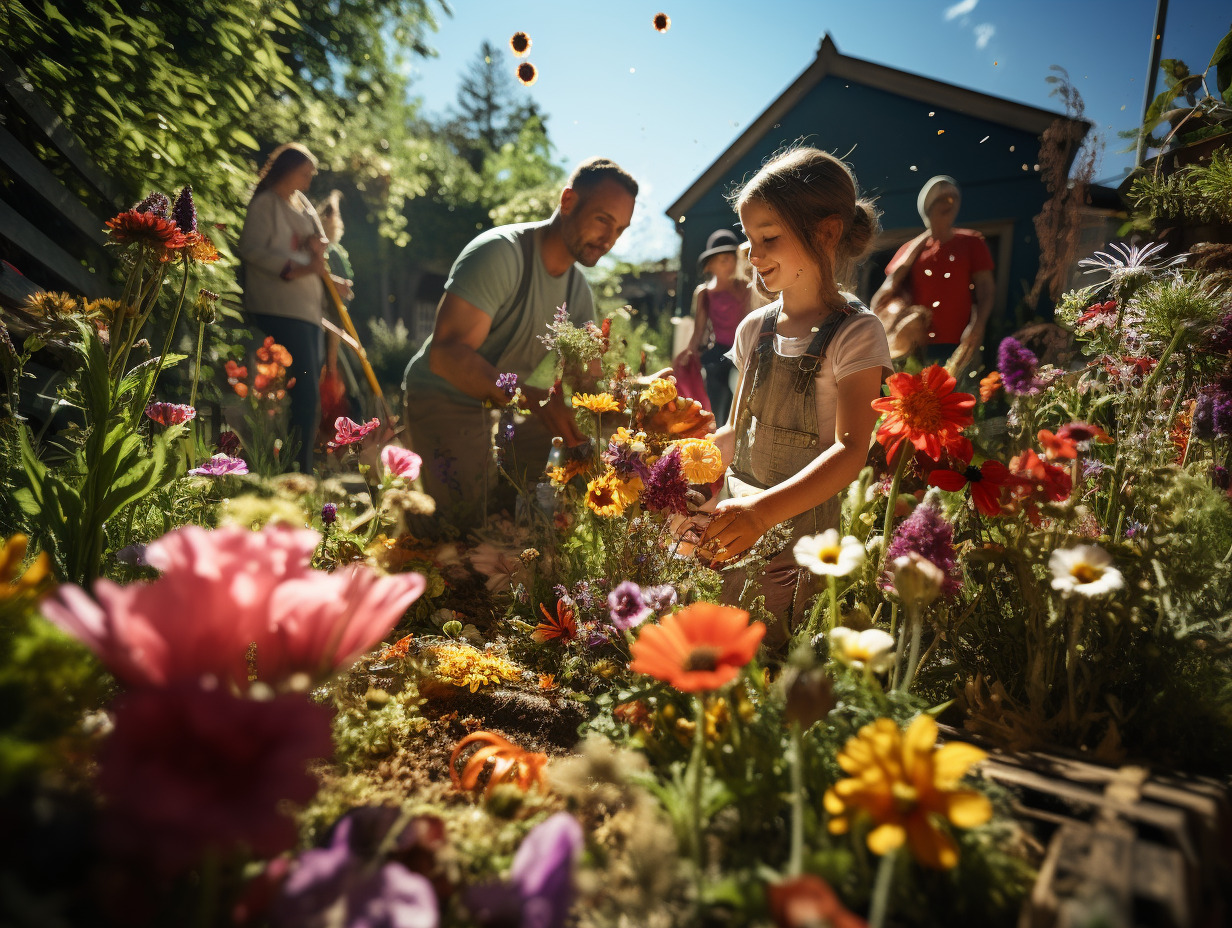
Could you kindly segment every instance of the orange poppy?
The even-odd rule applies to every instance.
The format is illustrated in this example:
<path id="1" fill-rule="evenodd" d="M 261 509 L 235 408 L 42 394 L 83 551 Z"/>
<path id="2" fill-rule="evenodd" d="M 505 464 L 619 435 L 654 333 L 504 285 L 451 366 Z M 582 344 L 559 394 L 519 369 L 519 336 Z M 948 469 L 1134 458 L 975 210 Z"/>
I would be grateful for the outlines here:
<path id="1" fill-rule="evenodd" d="M 1048 498 L 1055 501 L 1063 501 L 1068 498 L 1072 489 L 1072 477 L 1067 469 L 1045 462 L 1031 449 L 1027 449 L 1020 455 L 1013 458 L 1010 463 L 1010 470 L 1018 480 L 1020 488 L 1019 495 L 1029 495 L 1039 490 Z"/>
<path id="2" fill-rule="evenodd" d="M 475 789 L 480 775 L 490 760 L 493 768 L 484 792 L 491 793 L 496 786 L 502 783 L 511 783 L 524 792 L 536 785 L 546 789 L 545 769 L 548 757 L 541 753 L 527 751 L 491 731 L 478 731 L 463 738 L 455 747 L 450 757 L 449 770 L 455 788 L 469 791 Z M 472 744 L 483 744 L 467 761 L 459 775 L 455 764 L 465 748 Z"/>
<path id="3" fill-rule="evenodd" d="M 414 638 L 414 634 L 409 634 L 377 653 L 377 661 L 388 661 L 396 659 L 402 659 L 408 656 L 410 646 Z"/>
<path id="4" fill-rule="evenodd" d="M 632 646 L 630 670 L 655 677 L 684 692 L 715 690 L 735 678 L 739 670 L 753 658 L 766 632 L 765 624 L 755 621 L 749 624 L 749 613 L 741 609 L 704 602 L 697 602 L 663 619 L 660 624 L 645 627 Z"/>
<path id="5" fill-rule="evenodd" d="M 887 380 L 890 396 L 873 400 L 872 407 L 883 413 L 884 418 L 877 432 L 877 439 L 886 449 L 887 460 L 893 460 L 904 439 L 937 462 L 944 450 L 964 460 L 970 460 L 972 453 L 970 441 L 961 435 L 962 430 L 973 423 L 974 396 L 954 391 L 957 381 L 943 366 L 931 365 L 918 374 L 896 373 Z"/>
<path id="6" fill-rule="evenodd" d="M 537 624 L 531 634 L 532 639 L 538 642 L 544 642 L 554 639 L 559 639 L 563 642 L 568 642 L 576 639 L 576 622 L 573 608 L 562 599 L 557 601 L 555 619 L 549 614 L 545 606 L 541 603 L 540 608 L 547 622 Z"/>

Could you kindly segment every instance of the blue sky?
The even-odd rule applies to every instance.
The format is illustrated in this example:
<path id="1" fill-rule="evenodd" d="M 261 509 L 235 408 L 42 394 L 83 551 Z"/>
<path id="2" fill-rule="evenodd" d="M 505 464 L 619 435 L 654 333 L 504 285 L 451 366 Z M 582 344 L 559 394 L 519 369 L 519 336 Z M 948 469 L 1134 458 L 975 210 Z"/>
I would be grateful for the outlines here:
<path id="1" fill-rule="evenodd" d="M 504 48 L 514 31 L 526 31 L 534 42 L 528 59 L 539 69 L 539 81 L 527 91 L 549 117 L 548 132 L 566 166 L 596 153 L 613 158 L 637 176 L 642 188 L 634 221 L 612 253 L 635 261 L 677 253 L 677 237 L 663 212 L 814 59 L 822 36 L 829 31 L 840 52 L 1001 97 L 1059 111 L 1046 79 L 1053 64 L 1064 67 L 1084 98 L 1087 114 L 1104 140 L 1097 178 L 1118 178 L 1133 162 L 1117 132 L 1140 122 L 1156 0 L 846 0 L 742 0 L 608 0 L 604 2 L 569 0 L 451 0 L 453 11 L 430 40 L 440 57 L 409 62 L 412 89 L 430 115 L 444 114 L 455 100 L 458 82 L 485 38 Z M 1225 0 L 1172 0 L 1164 36 L 1164 57 L 1178 57 L 1200 71 L 1232 22 L 1232 6 Z M 660 35 L 651 24 L 658 11 L 671 16 L 671 29 Z M 910 141 L 905 140 L 903 157 L 911 160 Z"/>

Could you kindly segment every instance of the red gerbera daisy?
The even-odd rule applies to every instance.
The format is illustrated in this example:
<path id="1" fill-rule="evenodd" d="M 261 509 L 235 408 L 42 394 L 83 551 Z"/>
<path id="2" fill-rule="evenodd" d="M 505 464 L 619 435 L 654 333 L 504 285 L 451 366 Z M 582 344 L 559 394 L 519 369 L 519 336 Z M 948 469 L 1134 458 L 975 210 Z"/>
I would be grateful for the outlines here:
<path id="1" fill-rule="evenodd" d="M 576 623 L 574 611 L 571 605 L 562 599 L 557 601 L 555 619 L 549 613 L 544 605 L 540 603 L 540 608 L 547 622 L 537 624 L 531 634 L 532 639 L 539 642 L 544 642 L 554 639 L 559 639 L 563 642 L 568 642 L 576 639 Z"/>
<path id="2" fill-rule="evenodd" d="M 716 690 L 734 678 L 740 669 L 753 659 L 767 628 L 760 622 L 749 623 L 749 613 L 737 608 L 705 602 L 697 602 L 663 619 L 660 624 L 645 627 L 632 646 L 630 670 L 655 677 L 684 692 Z"/>
<path id="3" fill-rule="evenodd" d="M 1002 498 L 1006 487 L 1016 482 L 1015 478 L 1003 464 L 994 460 L 986 460 L 979 467 L 969 466 L 963 471 L 945 470 L 934 470 L 929 477 L 929 484 L 950 492 L 956 492 L 969 485 L 972 500 L 979 512 L 989 517 L 999 515 L 1002 510 Z"/>
<path id="4" fill-rule="evenodd" d="M 969 460 L 971 455 L 970 442 L 961 435 L 962 430 L 973 423 L 974 395 L 953 392 L 957 381 L 943 366 L 931 365 L 918 374 L 896 373 L 887 380 L 890 395 L 873 401 L 872 407 L 885 415 L 876 438 L 886 449 L 887 460 L 892 462 L 901 443 L 905 440 L 936 461 L 944 450 Z"/>
<path id="5" fill-rule="evenodd" d="M 129 210 L 119 214 L 106 222 L 112 240 L 120 244 L 139 243 L 170 249 L 182 248 L 186 242 L 185 236 L 174 221 L 151 213 Z"/>

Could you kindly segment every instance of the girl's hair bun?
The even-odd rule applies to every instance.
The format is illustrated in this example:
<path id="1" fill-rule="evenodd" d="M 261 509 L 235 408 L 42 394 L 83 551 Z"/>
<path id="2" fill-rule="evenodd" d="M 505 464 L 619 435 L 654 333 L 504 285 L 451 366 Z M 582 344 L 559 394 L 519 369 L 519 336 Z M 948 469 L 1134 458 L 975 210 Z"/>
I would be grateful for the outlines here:
<path id="1" fill-rule="evenodd" d="M 845 258 L 857 261 L 868 251 L 880 230 L 879 214 L 871 200 L 859 199 L 855 202 L 852 221 L 846 230 L 841 243 L 841 250 Z"/>

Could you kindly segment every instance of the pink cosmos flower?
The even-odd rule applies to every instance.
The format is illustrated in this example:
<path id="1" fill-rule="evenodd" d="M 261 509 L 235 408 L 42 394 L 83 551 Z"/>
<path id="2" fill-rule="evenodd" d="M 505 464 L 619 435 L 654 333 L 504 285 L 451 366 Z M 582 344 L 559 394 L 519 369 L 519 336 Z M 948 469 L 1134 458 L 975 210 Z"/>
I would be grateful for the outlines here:
<path id="1" fill-rule="evenodd" d="M 319 785 L 307 768 L 311 760 L 331 756 L 330 710 L 298 694 L 282 694 L 267 700 L 241 699 L 220 688 L 180 685 L 166 688 L 134 690 L 119 697 L 114 708 L 115 727 L 100 751 L 97 783 L 107 800 L 102 825 L 107 850 L 120 857 L 143 859 L 167 874 L 192 866 L 207 849 L 225 856 L 240 846 L 261 857 L 273 856 L 295 845 L 297 834 L 294 820 L 282 808 L 284 802 L 306 803 Z"/>
<path id="2" fill-rule="evenodd" d="M 309 565 L 321 537 L 314 531 L 271 525 L 255 533 L 236 526 L 210 530 L 188 525 L 173 531 L 147 546 L 146 559 L 162 575 L 154 581 L 121 586 L 103 579 L 95 583 L 93 600 L 79 587 L 64 584 L 43 606 L 46 617 L 90 647 L 116 676 L 127 684 L 160 686 L 211 677 L 246 690 L 251 659 L 257 679 L 276 687 L 298 673 L 320 678 L 345 665 L 383 639 L 425 588 L 425 578 L 413 572 L 384 577 L 361 565 L 326 573 Z"/>
<path id="3" fill-rule="evenodd" d="M 244 475 L 248 473 L 248 468 L 245 461 L 236 457 L 231 457 L 223 453 L 219 453 L 214 455 L 200 466 L 187 471 L 188 475 L 201 476 L 211 476 Z"/>
<path id="4" fill-rule="evenodd" d="M 387 472 L 394 476 L 401 477 L 409 481 L 414 481 L 419 476 L 422 460 L 420 456 L 412 451 L 393 445 L 387 445 L 381 452 L 381 460 Z"/>
<path id="5" fill-rule="evenodd" d="M 335 425 L 336 434 L 333 441 L 327 444 L 332 448 L 339 447 L 357 443 L 381 425 L 378 417 L 362 424 L 357 423 L 345 416 L 336 418 Z"/>
<path id="6" fill-rule="evenodd" d="M 145 415 L 155 422 L 163 426 L 170 426 L 182 424 L 196 417 L 196 411 L 193 406 L 163 402 L 152 402 L 144 409 Z"/>

